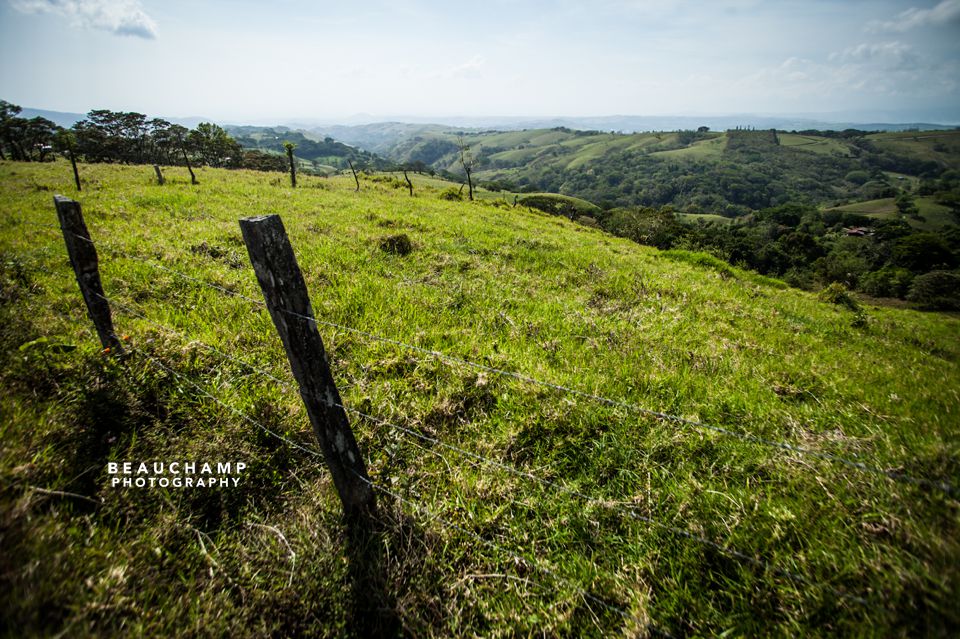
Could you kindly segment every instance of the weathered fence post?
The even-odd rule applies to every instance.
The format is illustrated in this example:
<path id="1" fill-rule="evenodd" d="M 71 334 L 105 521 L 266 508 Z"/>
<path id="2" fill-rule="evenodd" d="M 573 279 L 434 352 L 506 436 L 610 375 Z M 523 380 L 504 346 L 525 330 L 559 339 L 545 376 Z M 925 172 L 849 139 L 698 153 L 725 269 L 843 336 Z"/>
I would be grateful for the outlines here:
<path id="1" fill-rule="evenodd" d="M 70 159 L 76 187 L 78 191 L 82 191 L 81 185 L 80 178 L 76 161 L 75 154 L 72 147 L 69 152 Z"/>
<path id="2" fill-rule="evenodd" d="M 306 286 L 280 217 L 275 215 L 243 219 L 239 222 L 250 259 L 263 293 L 270 314 L 281 338 L 314 430 L 330 470 L 348 519 L 356 521 L 374 513 L 375 501 L 364 463 L 327 362 L 324 346 L 316 325 Z"/>
<path id="3" fill-rule="evenodd" d="M 199 183 L 195 175 L 189 160 L 185 147 L 181 145 L 181 149 L 185 164 L 189 172 L 191 179 L 191 185 L 198 185 Z"/>
<path id="4" fill-rule="evenodd" d="M 82 216 L 81 208 L 78 202 L 56 194 L 54 201 L 58 217 L 71 263 L 84 300 L 103 347 L 122 352 L 122 346 L 114 331 L 110 308 L 103 290 L 98 268 L 98 255 Z"/>
<path id="5" fill-rule="evenodd" d="M 163 175 L 159 166 L 155 164 L 153 167 L 155 171 L 158 183 L 161 186 L 165 184 L 165 180 Z"/>
<path id="6" fill-rule="evenodd" d="M 289 167 L 291 183 L 292 188 L 296 188 L 296 175 L 295 160 L 293 152 L 296 147 L 296 145 L 288 141 L 283 143 L 289 163 Z"/>
<path id="7" fill-rule="evenodd" d="M 359 192 L 360 190 L 360 184 L 357 173 L 351 160 L 348 159 L 348 163 L 351 170 L 356 183 L 356 191 Z"/>

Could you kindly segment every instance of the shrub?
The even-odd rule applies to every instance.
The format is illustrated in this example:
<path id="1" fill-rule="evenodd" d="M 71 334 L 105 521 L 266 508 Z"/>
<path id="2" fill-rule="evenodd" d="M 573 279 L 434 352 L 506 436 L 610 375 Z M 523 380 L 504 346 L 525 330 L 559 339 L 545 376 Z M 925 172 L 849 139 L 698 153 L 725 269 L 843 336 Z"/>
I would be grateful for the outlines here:
<path id="1" fill-rule="evenodd" d="M 682 250 L 668 250 L 661 253 L 662 256 L 674 261 L 683 262 L 691 265 L 713 269 L 725 276 L 731 277 L 735 275 L 731 266 L 726 262 L 709 253 L 701 252 L 694 252 Z"/>
<path id="2" fill-rule="evenodd" d="M 582 225 L 594 228 L 600 228 L 599 224 L 593 217 L 582 215 L 576 218 L 577 222 Z"/>
<path id="3" fill-rule="evenodd" d="M 859 304 L 850 294 L 846 287 L 842 284 L 838 282 L 834 282 L 829 285 L 820 291 L 818 296 L 820 300 L 831 303 L 843 306 L 851 310 L 856 311 L 860 309 Z"/>
<path id="4" fill-rule="evenodd" d="M 896 243 L 893 250 L 893 259 L 898 265 L 916 272 L 930 271 L 941 266 L 954 267 L 955 259 L 950 247 L 941 234 L 928 233 L 916 233 L 900 239 Z"/>
<path id="5" fill-rule="evenodd" d="M 440 199 L 450 201 L 462 201 L 463 198 L 462 195 L 456 188 L 450 187 L 442 192 L 439 197 Z"/>
<path id="6" fill-rule="evenodd" d="M 519 198 L 519 204 L 551 214 L 564 216 L 573 219 L 580 215 L 592 216 L 599 212 L 599 208 L 589 202 L 575 198 L 558 194 L 546 193 L 539 193 L 532 195 L 526 195 Z"/>
<path id="7" fill-rule="evenodd" d="M 947 271 L 933 271 L 917 276 L 910 287 L 907 299 L 928 310 L 960 310 L 960 273 Z"/>
<path id="8" fill-rule="evenodd" d="M 903 299 L 906 295 L 913 280 L 914 276 L 908 269 L 886 266 L 881 269 L 865 274 L 860 280 L 860 290 L 873 297 L 894 297 Z"/>
<path id="9" fill-rule="evenodd" d="M 813 288 L 813 276 L 808 270 L 797 268 L 791 268 L 784 273 L 783 280 L 789 285 L 793 287 L 805 290 L 809 290 Z"/>
<path id="10" fill-rule="evenodd" d="M 854 170 L 847 173 L 844 179 L 847 181 L 858 185 L 862 185 L 869 181 L 870 177 L 866 171 L 860 170 Z"/>

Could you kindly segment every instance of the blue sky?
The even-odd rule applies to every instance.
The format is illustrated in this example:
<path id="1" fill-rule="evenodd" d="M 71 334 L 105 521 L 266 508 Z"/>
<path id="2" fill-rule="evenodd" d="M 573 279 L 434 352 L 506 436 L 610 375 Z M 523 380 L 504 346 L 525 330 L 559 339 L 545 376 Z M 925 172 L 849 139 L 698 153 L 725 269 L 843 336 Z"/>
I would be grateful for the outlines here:
<path id="1" fill-rule="evenodd" d="M 93 108 L 132 110 L 163 116 L 203 116 L 229 122 L 339 118 L 361 113 L 383 116 L 526 116 L 754 114 L 855 114 L 862 118 L 960 122 L 960 0 L 906 1 L 615 0 L 571 1 L 488 0 L 480 4 L 413 0 L 366 0 L 360 3 L 291 0 L 210 2 L 178 0 L 0 0 L 0 98 L 26 106 L 84 113 Z"/>

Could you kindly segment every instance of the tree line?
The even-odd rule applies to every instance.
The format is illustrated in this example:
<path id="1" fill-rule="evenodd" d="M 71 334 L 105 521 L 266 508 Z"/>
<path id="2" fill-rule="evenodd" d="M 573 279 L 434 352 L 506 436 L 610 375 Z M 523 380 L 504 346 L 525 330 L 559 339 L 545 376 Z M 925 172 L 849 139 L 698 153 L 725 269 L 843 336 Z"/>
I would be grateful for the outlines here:
<path id="1" fill-rule="evenodd" d="M 212 123 L 200 123 L 193 129 L 158 118 L 150 118 L 142 113 L 114 111 L 103 109 L 90 111 L 85 118 L 69 128 L 62 127 L 43 117 L 21 118 L 22 107 L 0 99 L 0 158 L 27 162 L 48 160 L 56 153 L 67 153 L 86 162 L 173 165 L 195 164 L 216 167 L 285 171 L 284 158 L 253 150 L 246 150 L 221 127 Z"/>

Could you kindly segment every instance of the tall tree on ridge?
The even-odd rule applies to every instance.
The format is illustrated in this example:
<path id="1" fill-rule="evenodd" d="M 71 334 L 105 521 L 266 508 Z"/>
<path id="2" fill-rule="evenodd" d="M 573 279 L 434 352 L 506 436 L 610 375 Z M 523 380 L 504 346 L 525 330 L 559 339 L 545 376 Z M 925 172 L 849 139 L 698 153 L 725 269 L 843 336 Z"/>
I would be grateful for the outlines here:
<path id="1" fill-rule="evenodd" d="M 462 134 L 457 139 L 460 161 L 466 176 L 469 189 L 468 193 L 470 202 L 474 199 L 473 195 L 472 172 L 476 162 L 474 157 L 469 150 L 469 146 L 465 143 Z"/>

